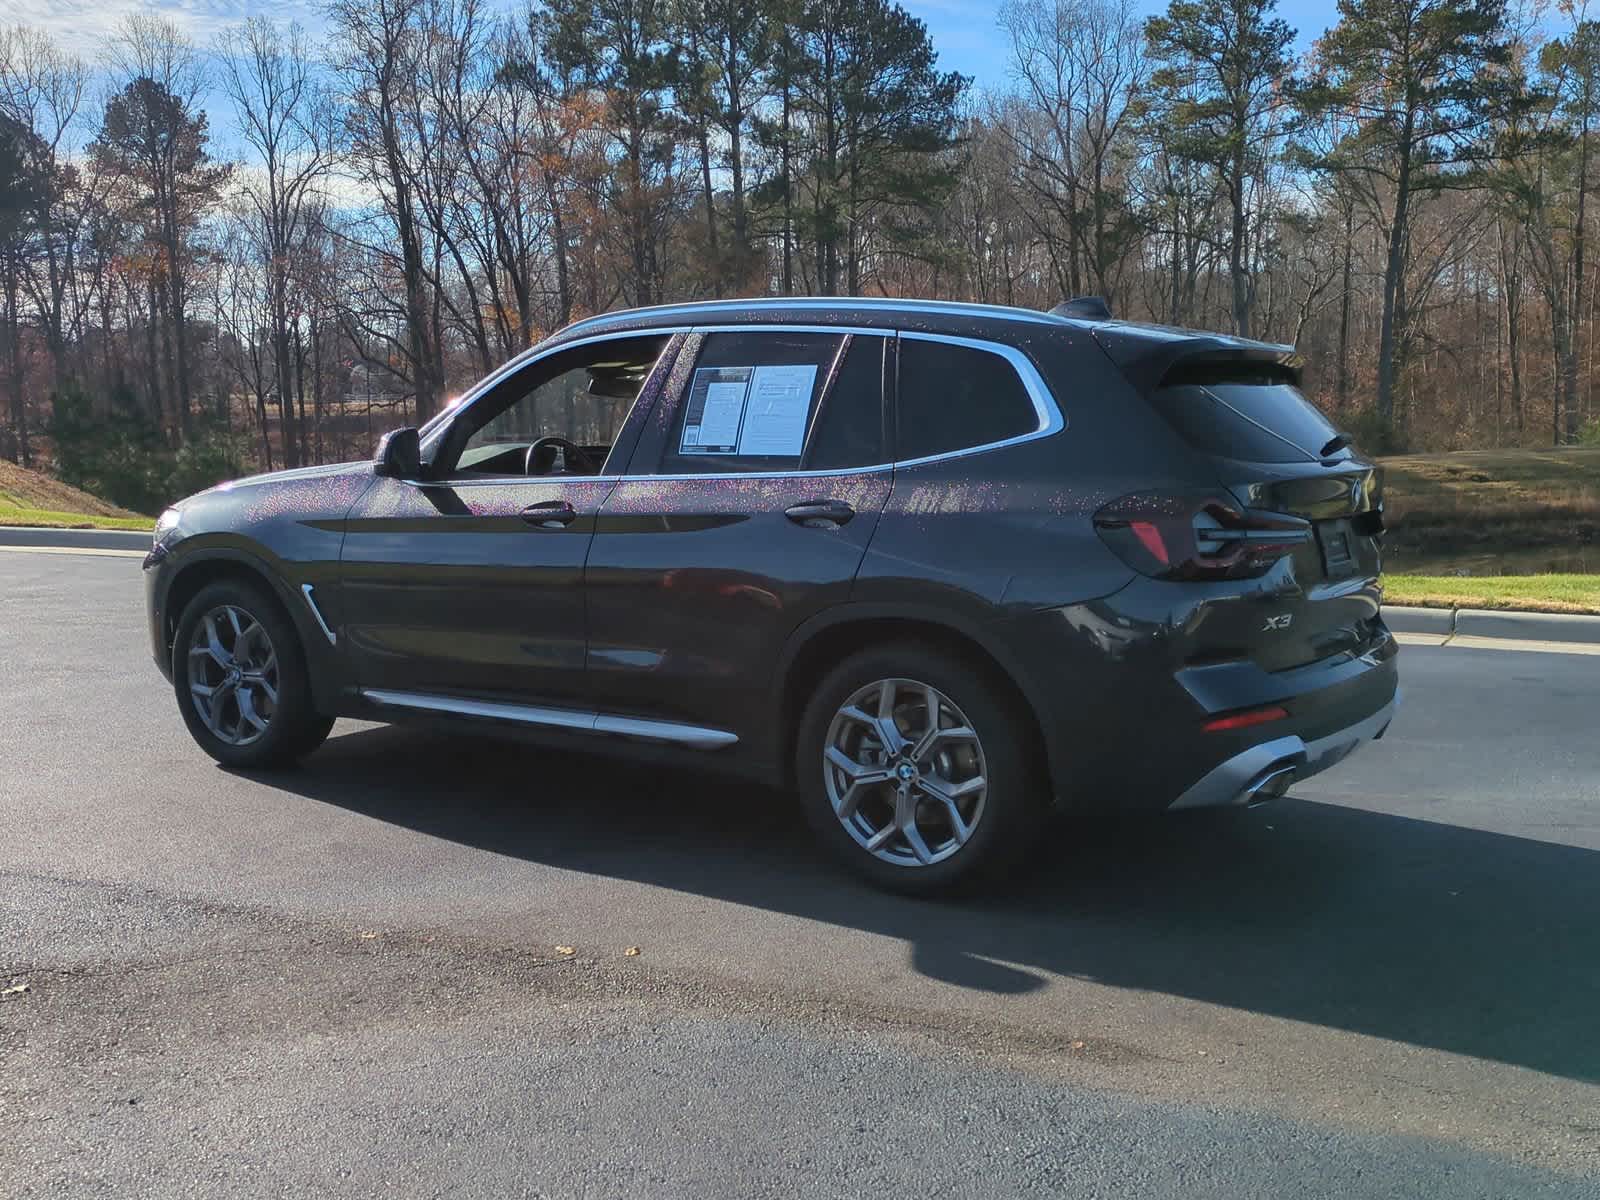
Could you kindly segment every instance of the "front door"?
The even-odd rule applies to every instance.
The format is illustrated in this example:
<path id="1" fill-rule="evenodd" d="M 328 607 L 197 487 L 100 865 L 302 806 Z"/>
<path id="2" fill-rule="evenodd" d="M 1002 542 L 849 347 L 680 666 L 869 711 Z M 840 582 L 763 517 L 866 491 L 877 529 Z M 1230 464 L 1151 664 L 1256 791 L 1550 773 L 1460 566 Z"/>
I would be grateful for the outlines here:
<path id="1" fill-rule="evenodd" d="M 427 480 L 378 479 L 350 514 L 342 558 L 341 610 L 350 661 L 359 687 L 387 703 L 405 703 L 388 693 L 577 707 L 584 705 L 586 640 L 583 571 L 598 512 L 613 485 L 604 475 L 608 458 L 626 457 L 643 416 L 634 401 L 656 389 L 669 337 L 657 336 L 594 342 L 537 359 L 467 404 L 438 439 Z"/>
<path id="2" fill-rule="evenodd" d="M 769 670 L 794 628 L 826 606 L 845 601 L 890 490 L 893 472 L 884 464 L 883 405 L 886 335 L 741 328 L 694 335 L 679 353 L 694 369 L 673 372 L 681 382 L 668 411 L 655 414 L 625 476 L 602 504 L 588 566 L 590 684 L 597 709 L 674 721 L 744 736 L 766 707 Z"/>

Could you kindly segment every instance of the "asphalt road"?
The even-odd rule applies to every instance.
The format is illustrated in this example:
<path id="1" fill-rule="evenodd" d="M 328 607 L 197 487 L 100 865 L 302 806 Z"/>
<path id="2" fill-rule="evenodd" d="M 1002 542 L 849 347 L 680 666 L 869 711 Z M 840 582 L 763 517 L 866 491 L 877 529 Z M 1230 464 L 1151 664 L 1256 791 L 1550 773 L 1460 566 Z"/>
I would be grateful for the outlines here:
<path id="1" fill-rule="evenodd" d="M 136 558 L 0 553 L 0 985 L 29 985 L 0 999 L 0 1196 L 603 1196 L 1600 1197 L 1600 657 L 1414 646 L 1403 653 L 1406 706 L 1389 736 L 1276 805 L 1238 815 L 1059 826 L 1047 865 L 998 896 L 949 904 L 894 899 L 857 887 L 815 854 L 782 796 L 501 743 L 347 724 L 298 771 L 266 778 L 223 772 L 193 748 L 145 646 Z"/>

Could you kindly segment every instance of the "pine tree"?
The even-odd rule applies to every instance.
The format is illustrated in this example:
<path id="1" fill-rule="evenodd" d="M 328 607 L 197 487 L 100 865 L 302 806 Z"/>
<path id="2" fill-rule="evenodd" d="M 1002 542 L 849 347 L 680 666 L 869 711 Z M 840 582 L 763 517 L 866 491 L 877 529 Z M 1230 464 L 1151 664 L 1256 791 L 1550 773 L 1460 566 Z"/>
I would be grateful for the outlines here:
<path id="1" fill-rule="evenodd" d="M 1228 250 L 1234 324 L 1239 336 L 1251 336 L 1252 286 L 1248 259 L 1249 221 L 1249 182 L 1261 163 L 1263 151 L 1276 135 L 1283 106 L 1281 86 L 1289 69 L 1289 50 L 1296 32 L 1285 22 L 1272 16 L 1277 0 L 1172 0 L 1165 16 L 1151 18 L 1145 29 L 1152 55 L 1164 64 L 1151 78 L 1152 93 L 1168 135 L 1167 152 L 1214 170 L 1230 205 L 1232 219 Z"/>
<path id="2" fill-rule="evenodd" d="M 1447 189 L 1475 183 L 1471 168 L 1482 165 L 1492 154 L 1487 139 L 1494 119 L 1513 103 L 1503 0 L 1339 0 L 1340 21 L 1321 40 L 1316 75 L 1297 89 L 1302 107 L 1312 116 L 1333 113 L 1350 120 L 1356 132 L 1328 152 L 1314 157 L 1313 164 L 1327 171 L 1375 176 L 1374 194 L 1388 197 L 1376 412 L 1381 427 L 1391 433 L 1412 329 L 1406 287 L 1411 258 L 1411 229 L 1418 203 Z"/>
<path id="3" fill-rule="evenodd" d="M 158 322 L 157 307 L 164 311 L 163 332 L 170 327 L 170 338 L 162 341 L 176 430 L 186 435 L 190 422 L 190 356 L 188 318 L 189 237 L 204 213 L 216 204 L 230 168 L 212 163 L 208 149 L 208 120 L 205 112 L 191 111 L 185 100 L 156 79 L 139 76 L 107 101 L 100 133 L 89 149 L 100 167 L 126 187 L 128 207 L 143 226 L 152 257 L 151 295 L 155 302 L 149 320 Z"/>
<path id="4" fill-rule="evenodd" d="M 969 81 L 959 74 L 938 71 L 936 54 L 924 24 L 888 0 L 811 0 L 802 10 L 794 36 L 793 90 L 806 132 L 801 149 L 804 162 L 793 170 L 809 191 L 810 208 L 803 219 L 814 249 L 817 289 L 827 294 L 860 292 L 865 242 L 869 228 L 882 243 L 902 243 L 914 236 L 915 224 L 903 214 L 935 210 L 954 185 L 959 168 L 950 152 L 957 143 L 957 105 Z"/>

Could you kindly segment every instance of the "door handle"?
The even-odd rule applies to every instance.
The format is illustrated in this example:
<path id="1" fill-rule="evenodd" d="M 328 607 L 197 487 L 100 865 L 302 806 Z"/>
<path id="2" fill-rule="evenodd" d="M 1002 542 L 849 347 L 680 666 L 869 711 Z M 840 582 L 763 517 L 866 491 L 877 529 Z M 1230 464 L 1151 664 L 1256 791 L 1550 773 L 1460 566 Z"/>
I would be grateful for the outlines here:
<path id="1" fill-rule="evenodd" d="M 552 529 L 563 528 L 575 520 L 578 514 L 573 506 L 567 501 L 559 500 L 538 503 L 528 506 L 521 511 L 520 516 L 523 521 L 537 528 Z"/>
<path id="2" fill-rule="evenodd" d="M 785 514 L 788 519 L 807 528 L 836 528 L 848 522 L 855 514 L 853 507 L 846 502 L 835 500 L 818 500 L 799 503 L 786 509 Z"/>

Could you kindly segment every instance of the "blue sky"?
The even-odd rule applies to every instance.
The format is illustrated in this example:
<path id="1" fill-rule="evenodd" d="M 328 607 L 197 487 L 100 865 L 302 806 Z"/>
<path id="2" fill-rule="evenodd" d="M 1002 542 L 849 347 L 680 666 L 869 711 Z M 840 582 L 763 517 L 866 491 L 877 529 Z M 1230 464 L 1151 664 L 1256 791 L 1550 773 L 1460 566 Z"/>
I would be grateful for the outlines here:
<path id="1" fill-rule="evenodd" d="M 1007 45 L 994 20 L 999 0 L 901 0 L 905 7 L 927 23 L 944 67 L 974 76 L 977 88 L 1000 91 L 1007 83 Z M 43 27 L 76 52 L 94 58 L 123 14 L 147 6 L 139 0 L 12 0 L 2 19 Z M 313 0 L 162 0 L 148 6 L 168 16 L 199 44 L 207 46 L 216 33 L 255 12 L 267 11 L 279 19 L 297 19 L 312 30 L 321 22 Z M 1334 0 L 1280 0 L 1280 14 L 1300 31 L 1302 46 L 1307 45 L 1335 18 Z M 1153 13 L 1165 8 L 1165 0 L 1139 0 L 1141 7 Z"/>
<path id="2" fill-rule="evenodd" d="M 210 51 L 218 34 L 256 13 L 267 12 L 280 21 L 297 21 L 315 36 L 324 23 L 319 0 L 9 0 L 8 12 L 0 13 L 0 22 L 31 25 L 48 31 L 60 46 L 99 66 L 122 18 L 132 11 L 154 11 L 170 19 L 203 51 Z M 926 23 L 943 67 L 973 77 L 975 93 L 1000 93 L 1010 87 L 1008 38 L 998 29 L 996 16 L 1001 0 L 899 0 L 910 11 Z M 1336 19 L 1336 0 L 1279 0 L 1279 13 L 1299 31 L 1298 48 L 1303 51 Z M 212 151 L 218 158 L 248 157 L 219 88 L 215 83 L 200 99 L 211 114 Z M 1169 0 L 1134 0 L 1142 11 L 1152 14 L 1164 10 Z M 494 7 L 521 8 L 527 0 L 489 0 Z M 85 116 L 98 105 L 98 96 L 91 94 Z"/>
<path id="3" fill-rule="evenodd" d="M 986 3 L 975 0 L 900 0 L 903 6 L 927 24 L 943 68 L 974 76 L 974 87 L 989 90 L 1003 90 L 1008 82 L 1008 38 L 996 28 L 998 1 Z M 1279 0 L 1278 14 L 1299 32 L 1298 49 L 1303 52 L 1337 17 L 1335 0 Z M 1138 9 L 1151 15 L 1166 10 L 1166 0 L 1137 0 Z"/>

